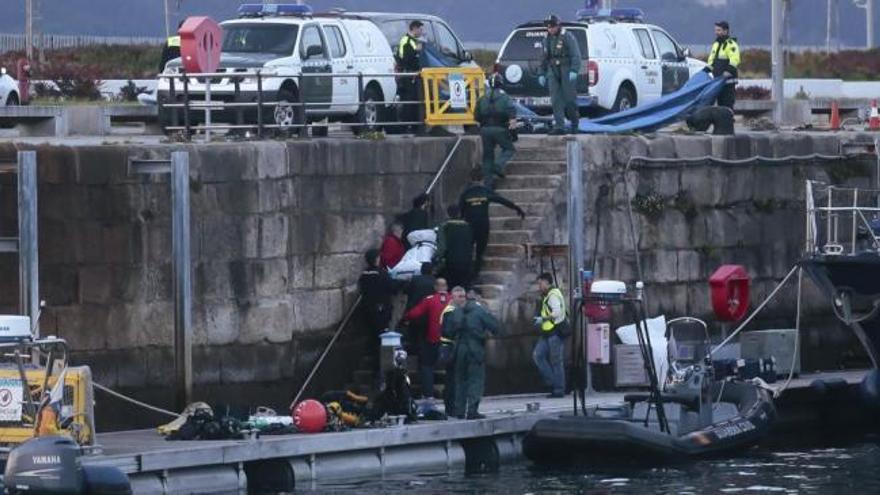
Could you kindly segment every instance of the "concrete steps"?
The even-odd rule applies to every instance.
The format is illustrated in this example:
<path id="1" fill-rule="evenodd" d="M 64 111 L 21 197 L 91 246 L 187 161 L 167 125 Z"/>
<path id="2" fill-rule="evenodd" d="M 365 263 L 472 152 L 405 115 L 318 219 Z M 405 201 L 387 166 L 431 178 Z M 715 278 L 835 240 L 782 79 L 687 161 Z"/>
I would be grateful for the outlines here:
<path id="1" fill-rule="evenodd" d="M 502 230 L 512 230 L 537 229 L 543 220 L 543 217 L 539 216 L 527 216 L 524 220 L 517 216 L 501 216 L 499 217 L 490 217 L 490 223 L 491 231 Z"/>
<path id="2" fill-rule="evenodd" d="M 487 257 L 503 257 L 521 259 L 525 256 L 525 249 L 523 245 L 500 244 L 493 244 L 491 243 L 487 245 L 486 254 Z"/>
<path id="3" fill-rule="evenodd" d="M 556 189 L 541 188 L 510 189 L 506 187 L 500 187 L 495 190 L 498 194 L 512 201 L 517 204 L 523 203 L 527 204 L 532 203 L 539 203 L 546 202 L 556 191 Z"/>
<path id="4" fill-rule="evenodd" d="M 566 161 L 566 151 L 564 143 L 560 142 L 558 146 L 533 146 L 519 147 L 514 158 L 517 160 L 528 161 L 530 160 L 545 161 L 555 160 L 560 161 Z"/>
<path id="5" fill-rule="evenodd" d="M 550 205 L 549 201 L 527 202 L 516 202 L 519 207 L 524 210 L 527 216 L 536 216 L 542 219 L 545 211 Z M 504 206 L 492 203 L 489 208 L 490 219 L 497 217 L 501 218 L 506 217 L 510 217 L 513 212 L 512 210 Z"/>
<path id="6" fill-rule="evenodd" d="M 533 230 L 505 230 L 503 231 L 491 231 L 489 238 L 489 242 L 495 244 L 527 244 L 532 242 L 535 231 Z"/>
<path id="7" fill-rule="evenodd" d="M 556 188 L 564 181 L 563 176 L 551 174 L 545 175 L 527 175 L 523 174 L 517 175 L 509 175 L 502 182 L 505 188 L 514 189 L 543 188 L 543 189 Z"/>
<path id="8" fill-rule="evenodd" d="M 505 271 L 510 272 L 515 270 L 519 265 L 523 263 L 523 259 L 516 257 L 511 257 L 485 256 L 483 262 L 483 269 L 490 271 Z"/>
<path id="9" fill-rule="evenodd" d="M 520 161 L 510 161 L 506 166 L 505 173 L 508 177 L 525 176 L 542 176 L 555 175 L 560 176 L 566 173 L 566 161 L 540 161 L 536 160 L 526 161 Z M 503 184 L 506 179 L 502 179 L 499 184 Z"/>

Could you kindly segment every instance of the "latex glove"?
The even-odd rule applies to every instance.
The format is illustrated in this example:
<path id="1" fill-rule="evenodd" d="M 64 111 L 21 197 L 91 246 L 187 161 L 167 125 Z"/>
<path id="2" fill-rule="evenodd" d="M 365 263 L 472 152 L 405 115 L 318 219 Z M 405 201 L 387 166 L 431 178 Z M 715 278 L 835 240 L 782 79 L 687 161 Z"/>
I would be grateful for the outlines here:
<path id="1" fill-rule="evenodd" d="M 573 71 L 569 72 L 569 81 L 572 82 L 576 82 L 578 77 L 578 73 Z"/>
<path id="2" fill-rule="evenodd" d="M 729 72 L 725 71 L 722 75 L 726 78 L 731 78 L 734 76 Z"/>
<path id="3" fill-rule="evenodd" d="M 539 327 L 543 324 L 543 318 L 539 316 L 537 317 L 535 317 L 533 321 L 534 326 Z"/>
<path id="4" fill-rule="evenodd" d="M 546 87 L 547 81 L 545 76 L 544 75 L 540 75 L 538 78 L 538 84 L 542 87 Z"/>

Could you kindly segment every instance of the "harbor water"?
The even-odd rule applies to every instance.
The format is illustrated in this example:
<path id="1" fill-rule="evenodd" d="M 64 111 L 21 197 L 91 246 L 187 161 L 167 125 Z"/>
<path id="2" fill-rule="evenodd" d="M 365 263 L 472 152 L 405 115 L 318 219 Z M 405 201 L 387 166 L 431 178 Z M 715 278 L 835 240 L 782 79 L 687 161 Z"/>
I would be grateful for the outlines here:
<path id="1" fill-rule="evenodd" d="M 354 483 L 317 485 L 308 489 L 321 493 L 355 493 L 364 494 L 407 493 L 438 494 L 445 493 L 468 494 L 497 493 L 512 494 L 567 493 L 590 494 L 743 494 L 766 493 L 795 494 L 843 494 L 880 493 L 880 434 L 831 439 L 803 438 L 777 440 L 767 446 L 750 450 L 734 457 L 703 460 L 685 464 L 656 467 L 593 467 L 539 468 L 527 462 L 504 466 L 497 473 L 473 475 L 461 473 L 436 476 L 404 476 Z"/>

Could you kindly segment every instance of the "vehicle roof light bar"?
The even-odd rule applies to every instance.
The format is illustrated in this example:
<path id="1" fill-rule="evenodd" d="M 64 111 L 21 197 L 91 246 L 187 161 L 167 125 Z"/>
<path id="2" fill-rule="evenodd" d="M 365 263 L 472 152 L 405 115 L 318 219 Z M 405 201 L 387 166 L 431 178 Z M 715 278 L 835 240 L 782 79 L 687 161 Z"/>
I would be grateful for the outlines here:
<path id="1" fill-rule="evenodd" d="M 282 16 L 305 17 L 311 16 L 313 11 L 310 5 L 290 4 L 259 4 L 247 3 L 239 6 L 238 13 L 239 17 L 259 17 Z"/>
<path id="2" fill-rule="evenodd" d="M 579 20 L 593 21 L 594 20 L 609 19 L 621 22 L 633 22 L 640 23 L 644 22 L 645 16 L 644 12 L 638 8 L 622 8 L 608 9 L 586 8 L 578 10 L 576 15 Z"/>

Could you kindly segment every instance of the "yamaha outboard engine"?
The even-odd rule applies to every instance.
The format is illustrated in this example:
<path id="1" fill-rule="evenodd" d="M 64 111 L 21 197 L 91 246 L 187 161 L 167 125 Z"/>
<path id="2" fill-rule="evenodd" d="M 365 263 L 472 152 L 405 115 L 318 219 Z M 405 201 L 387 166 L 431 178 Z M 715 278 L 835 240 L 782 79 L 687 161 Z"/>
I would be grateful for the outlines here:
<path id="1" fill-rule="evenodd" d="M 131 495 L 130 483 L 125 473 L 113 467 L 82 466 L 80 460 L 82 452 L 79 446 L 72 439 L 62 436 L 46 436 L 29 440 L 11 451 L 5 468 L 4 483 L 9 494 L 27 493 L 60 494 Z"/>

